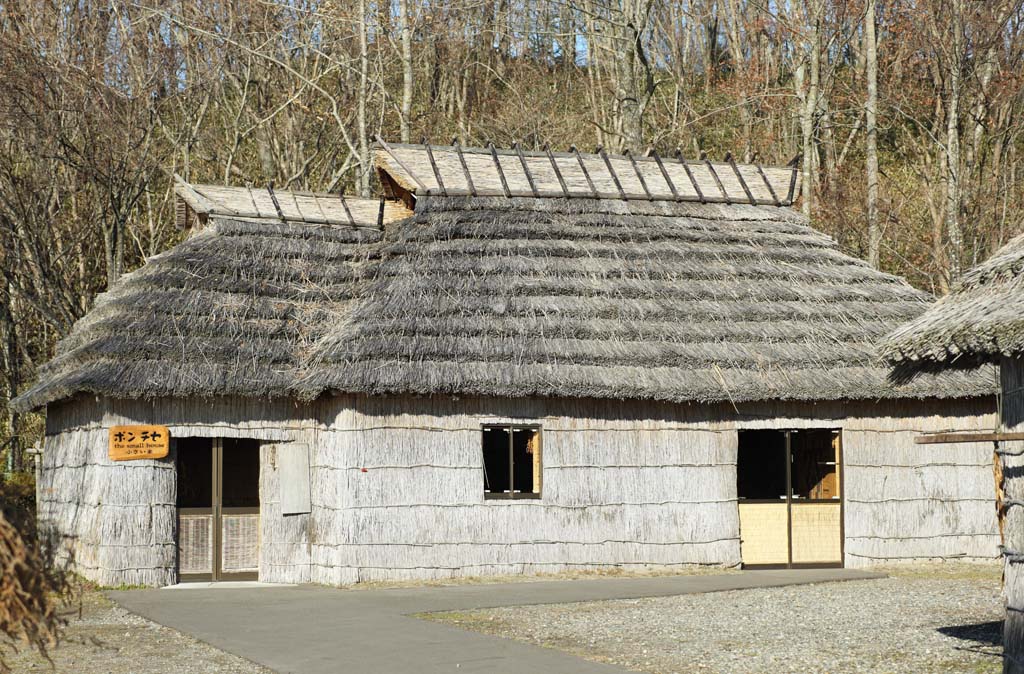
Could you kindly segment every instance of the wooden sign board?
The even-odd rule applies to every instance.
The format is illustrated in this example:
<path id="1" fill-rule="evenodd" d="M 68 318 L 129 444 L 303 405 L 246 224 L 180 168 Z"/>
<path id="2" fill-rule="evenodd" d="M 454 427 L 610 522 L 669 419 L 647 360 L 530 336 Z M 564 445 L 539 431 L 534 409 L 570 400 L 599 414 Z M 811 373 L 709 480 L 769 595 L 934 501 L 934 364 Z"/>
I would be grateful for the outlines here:
<path id="1" fill-rule="evenodd" d="M 131 425 L 127 426 L 112 426 L 109 430 L 109 444 L 108 455 L 111 460 L 116 461 L 162 458 L 168 456 L 170 435 L 167 426 L 149 425 Z"/>

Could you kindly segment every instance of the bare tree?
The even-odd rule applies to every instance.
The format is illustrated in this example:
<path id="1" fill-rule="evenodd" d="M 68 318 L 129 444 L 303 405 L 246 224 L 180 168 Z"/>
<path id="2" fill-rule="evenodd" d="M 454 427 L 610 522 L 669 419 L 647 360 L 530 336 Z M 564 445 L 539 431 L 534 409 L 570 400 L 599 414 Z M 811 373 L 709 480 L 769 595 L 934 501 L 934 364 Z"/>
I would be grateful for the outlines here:
<path id="1" fill-rule="evenodd" d="M 877 136 L 878 131 L 877 124 L 878 88 L 876 20 L 876 0 L 867 0 L 864 22 L 865 64 L 865 76 L 867 91 L 865 110 L 865 152 L 866 204 L 868 227 L 868 262 L 872 267 L 879 268 L 881 233 L 878 208 L 879 176 Z"/>

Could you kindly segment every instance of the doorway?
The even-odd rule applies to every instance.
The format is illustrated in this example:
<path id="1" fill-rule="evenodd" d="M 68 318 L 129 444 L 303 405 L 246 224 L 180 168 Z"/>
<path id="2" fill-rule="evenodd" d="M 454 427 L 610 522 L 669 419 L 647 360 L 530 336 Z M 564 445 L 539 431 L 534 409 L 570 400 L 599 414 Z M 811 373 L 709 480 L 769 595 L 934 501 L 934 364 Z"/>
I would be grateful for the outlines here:
<path id="1" fill-rule="evenodd" d="M 741 545 L 741 559 L 744 567 L 829 567 L 842 566 L 843 533 L 842 528 L 842 472 L 841 431 L 837 429 L 771 430 L 738 431 L 737 484 Z"/>
<path id="2" fill-rule="evenodd" d="M 178 546 L 178 568 L 181 581 L 254 580 L 258 578 L 260 541 L 259 506 L 259 488 L 260 454 L 258 441 L 250 439 L 224 438 L 177 438 L 176 443 Z"/>

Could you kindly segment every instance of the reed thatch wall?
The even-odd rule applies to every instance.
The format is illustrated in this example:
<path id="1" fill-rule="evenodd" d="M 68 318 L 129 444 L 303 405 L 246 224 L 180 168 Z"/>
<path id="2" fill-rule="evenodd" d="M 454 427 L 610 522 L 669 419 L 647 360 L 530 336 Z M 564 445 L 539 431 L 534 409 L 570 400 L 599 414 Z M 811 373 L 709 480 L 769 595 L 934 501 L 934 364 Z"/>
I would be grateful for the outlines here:
<path id="1" fill-rule="evenodd" d="M 313 461 L 312 580 L 336 585 L 364 580 L 561 571 L 567 569 L 707 564 L 731 566 L 740 563 L 735 474 L 737 428 L 842 427 L 845 453 L 846 564 L 852 566 L 925 559 L 995 559 L 998 545 L 995 514 L 987 495 L 992 487 L 991 461 L 986 449 L 914 445 L 917 433 L 952 428 L 991 429 L 993 400 L 901 402 L 887 405 L 884 412 L 871 403 L 797 404 L 751 404 L 738 406 L 666 405 L 607 401 L 379 398 L 355 397 L 340 399 L 334 417 L 327 408 Z M 484 501 L 481 479 L 480 424 L 503 421 L 537 421 L 544 426 L 543 500 L 511 502 Z"/>
<path id="2" fill-rule="evenodd" d="M 73 552 L 75 570 L 83 576 L 105 586 L 137 585 L 160 586 L 176 582 L 176 550 L 174 541 L 176 480 L 174 464 L 168 460 L 144 460 L 114 463 L 107 456 L 108 426 L 119 422 L 109 407 L 89 401 L 79 400 L 49 407 L 45 445 L 37 490 L 39 529 L 56 530 Z"/>
<path id="3" fill-rule="evenodd" d="M 696 429 L 675 430 L 700 414 L 700 407 L 659 406 L 666 414 L 648 417 L 637 404 L 612 402 L 343 397 L 321 435 L 314 456 L 313 581 L 334 584 L 376 579 L 423 578 L 560 571 L 573 568 L 603 568 L 695 564 L 734 565 L 739 564 L 738 525 L 735 497 L 735 434 Z M 484 501 L 480 423 L 537 420 L 543 424 L 543 496 L 542 500 Z"/>
<path id="4" fill-rule="evenodd" d="M 938 558 L 994 559 L 999 541 L 991 500 L 992 478 L 989 447 L 913 444 L 917 433 L 953 429 L 990 429 L 994 423 L 992 399 L 894 402 L 882 408 L 872 403 L 748 403 L 735 406 L 587 400 L 350 396 L 303 405 L 230 399 L 130 401 L 84 398 L 51 408 L 40 488 L 40 513 L 74 544 L 82 574 L 106 585 L 174 583 L 174 470 L 172 460 L 112 463 L 106 458 L 107 426 L 122 423 L 166 423 L 174 436 L 255 437 L 266 441 L 261 450 L 261 580 L 344 584 L 361 581 L 647 567 L 667 568 L 690 564 L 734 566 L 741 561 L 736 493 L 736 431 L 740 428 L 841 427 L 844 433 L 845 560 L 849 566 Z M 542 500 L 484 501 L 480 424 L 512 421 L 543 425 L 543 496 Z M 311 515 L 280 515 L 277 455 L 284 442 L 306 442 L 311 449 Z"/>
<path id="5" fill-rule="evenodd" d="M 304 406 L 236 398 L 137 401 L 79 396 L 69 401 L 48 406 L 46 437 L 37 493 L 40 527 L 53 527 L 73 550 L 77 572 L 104 586 L 138 585 L 159 586 L 177 583 L 176 538 L 176 477 L 173 442 L 171 454 L 166 459 L 113 462 L 107 456 L 109 426 L 125 424 L 167 424 L 173 437 L 248 437 L 266 441 L 264 456 L 273 452 L 273 442 L 292 441 L 313 425 L 304 415 Z M 263 520 L 261 562 L 266 561 L 268 578 L 279 580 L 303 579 L 302 571 L 291 573 L 287 555 L 292 548 L 277 545 L 279 540 L 291 542 L 297 523 L 273 516 L 276 501 L 261 493 L 275 494 L 272 470 L 264 470 L 260 493 L 270 516 Z M 308 569 L 303 559 L 299 561 L 300 569 Z M 287 567 L 285 572 L 274 571 L 280 565 Z"/>

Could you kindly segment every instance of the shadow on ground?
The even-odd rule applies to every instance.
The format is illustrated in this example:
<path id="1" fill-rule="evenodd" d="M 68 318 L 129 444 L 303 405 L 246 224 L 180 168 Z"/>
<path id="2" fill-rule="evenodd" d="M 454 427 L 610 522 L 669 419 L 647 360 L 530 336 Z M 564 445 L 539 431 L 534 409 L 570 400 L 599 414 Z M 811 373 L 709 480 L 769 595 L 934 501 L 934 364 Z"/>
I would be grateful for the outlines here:
<path id="1" fill-rule="evenodd" d="M 1003 620 L 980 623 L 937 628 L 937 631 L 947 636 L 969 642 L 955 648 L 959 650 L 971 651 L 994 656 L 1001 656 Z"/>

